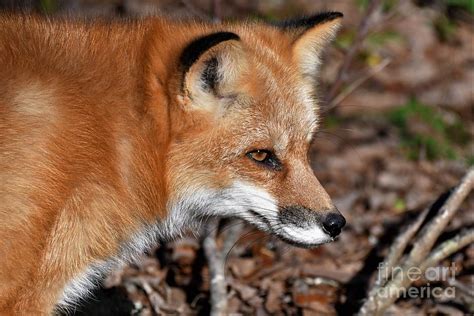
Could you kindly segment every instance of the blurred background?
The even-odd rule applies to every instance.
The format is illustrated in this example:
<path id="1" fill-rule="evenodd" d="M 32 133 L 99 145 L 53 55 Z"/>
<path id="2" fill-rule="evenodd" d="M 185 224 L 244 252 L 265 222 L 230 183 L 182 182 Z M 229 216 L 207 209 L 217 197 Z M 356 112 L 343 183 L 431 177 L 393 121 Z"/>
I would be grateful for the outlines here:
<path id="1" fill-rule="evenodd" d="M 235 315 L 349 315 L 356 311 L 365 295 L 365 289 L 390 243 L 402 227 L 444 192 L 457 183 L 469 166 L 474 165 L 474 0 L 385 0 L 381 1 L 355 0 L 341 1 L 319 0 L 227 0 L 0 0 L 0 10 L 30 12 L 52 15 L 78 16 L 139 17 L 159 14 L 181 18 L 189 17 L 212 21 L 243 19 L 273 21 L 327 10 L 344 12 L 343 28 L 334 43 L 326 52 L 320 79 L 322 127 L 312 147 L 312 163 L 316 174 L 346 218 L 348 225 L 337 242 L 311 250 L 295 249 L 248 227 L 226 258 L 226 275 L 229 286 L 229 309 Z M 128 266 L 108 277 L 94 297 L 75 309 L 75 314 L 100 315 L 152 315 L 156 314 L 187 315 L 205 315 L 209 313 L 209 274 L 199 240 L 190 236 L 150 251 L 141 262 Z M 461 315 L 474 312 L 474 298 L 461 293 L 454 298 L 439 297 L 405 299 L 390 308 L 391 315 Z M 454 263 L 458 282 L 473 289 L 474 249 L 472 245 L 449 259 L 449 264 Z M 474 198 L 471 194 L 450 225 L 446 236 L 452 235 L 462 226 L 474 227 Z M 224 231 L 229 223 L 223 222 L 220 229 Z"/>

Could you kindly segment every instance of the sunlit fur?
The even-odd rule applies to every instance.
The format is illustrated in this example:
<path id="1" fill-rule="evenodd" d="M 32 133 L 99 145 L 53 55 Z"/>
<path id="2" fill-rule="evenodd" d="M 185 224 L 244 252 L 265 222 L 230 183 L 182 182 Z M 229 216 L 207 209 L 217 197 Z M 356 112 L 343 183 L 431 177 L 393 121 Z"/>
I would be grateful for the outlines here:
<path id="1" fill-rule="evenodd" d="M 312 172 L 307 159 L 310 140 L 318 124 L 318 107 L 314 82 L 323 47 L 333 37 L 339 23 L 338 19 L 326 21 L 298 34 L 256 22 L 223 24 L 169 21 L 163 18 L 153 18 L 137 21 L 106 21 L 52 20 L 37 17 L 0 15 L 0 315 L 31 315 L 50 314 L 58 302 L 64 306 L 81 298 L 111 269 L 133 258 L 162 239 L 174 238 L 209 216 L 232 216 L 242 218 L 262 229 L 295 243 L 316 245 L 330 240 L 317 225 L 302 233 L 295 227 L 281 227 L 278 218 L 279 208 L 289 205 L 300 205 L 322 215 L 334 208 L 330 199 Z M 240 40 L 225 41 L 209 49 L 183 75 L 179 65 L 179 55 L 189 43 L 200 36 L 225 30 L 237 34 Z M 271 170 L 250 159 L 246 154 L 255 149 L 273 150 L 283 164 L 280 171 Z M 213 56 L 219 61 L 218 84 L 214 92 L 206 88 L 201 79 L 207 60 Z"/>

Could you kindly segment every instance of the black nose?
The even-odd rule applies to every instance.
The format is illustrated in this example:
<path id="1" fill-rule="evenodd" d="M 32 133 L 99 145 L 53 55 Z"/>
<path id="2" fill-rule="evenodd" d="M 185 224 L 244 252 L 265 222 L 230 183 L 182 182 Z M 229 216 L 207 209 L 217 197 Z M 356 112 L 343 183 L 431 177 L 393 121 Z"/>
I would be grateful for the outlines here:
<path id="1" fill-rule="evenodd" d="M 342 228 L 345 226 L 346 222 L 345 218 L 341 215 L 337 213 L 329 213 L 325 218 L 323 222 L 323 227 L 326 232 L 332 237 L 335 237 L 340 234 Z"/>

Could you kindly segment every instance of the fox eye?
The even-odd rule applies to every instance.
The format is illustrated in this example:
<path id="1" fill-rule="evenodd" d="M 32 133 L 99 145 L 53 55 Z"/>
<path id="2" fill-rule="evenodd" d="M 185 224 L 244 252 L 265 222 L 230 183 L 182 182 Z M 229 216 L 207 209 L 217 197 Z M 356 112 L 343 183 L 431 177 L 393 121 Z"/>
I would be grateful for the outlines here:
<path id="1" fill-rule="evenodd" d="M 248 153 L 247 154 L 248 157 L 254 161 L 260 164 L 262 164 L 266 167 L 276 170 L 281 170 L 282 166 L 281 167 L 281 163 L 275 155 L 275 154 L 268 150 L 256 150 Z"/>
<path id="2" fill-rule="evenodd" d="M 269 156 L 269 152 L 262 150 L 255 150 L 257 151 L 250 152 L 249 155 L 253 160 L 260 162 L 264 162 Z"/>

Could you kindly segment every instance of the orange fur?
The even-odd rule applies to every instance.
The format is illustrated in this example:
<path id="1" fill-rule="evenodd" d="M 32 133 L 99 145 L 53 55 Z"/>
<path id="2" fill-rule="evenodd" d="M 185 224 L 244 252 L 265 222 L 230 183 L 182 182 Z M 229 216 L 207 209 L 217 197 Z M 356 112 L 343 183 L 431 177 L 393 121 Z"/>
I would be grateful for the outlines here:
<path id="1" fill-rule="evenodd" d="M 317 107 L 312 90 L 299 70 L 297 53 L 293 53 L 294 35 L 260 23 L 210 24 L 191 22 L 173 22 L 160 17 L 132 22 L 53 20 L 30 16 L 0 15 L 0 314 L 49 314 L 60 299 L 66 285 L 93 264 L 106 261 L 120 252 L 120 247 L 145 226 L 166 218 L 169 204 L 179 199 L 179 193 L 195 187 L 223 188 L 236 179 L 242 179 L 264 189 L 277 199 L 279 205 L 301 205 L 321 213 L 333 208 L 331 201 L 311 171 L 306 156 L 310 135 L 316 126 L 317 113 L 310 110 Z M 224 59 L 234 54 L 233 75 L 223 93 L 243 105 L 223 115 L 222 99 L 213 95 L 203 102 L 193 89 L 193 74 L 199 73 L 199 60 L 186 76 L 190 93 L 182 94 L 178 56 L 189 42 L 202 35 L 225 30 L 237 33 L 241 39 L 240 43 L 224 42 L 206 52 L 200 60 L 208 55 L 225 53 Z M 272 172 L 258 166 L 245 155 L 249 150 L 273 148 L 285 167 L 281 172 Z M 298 53 L 308 40 L 299 39 Z"/>

